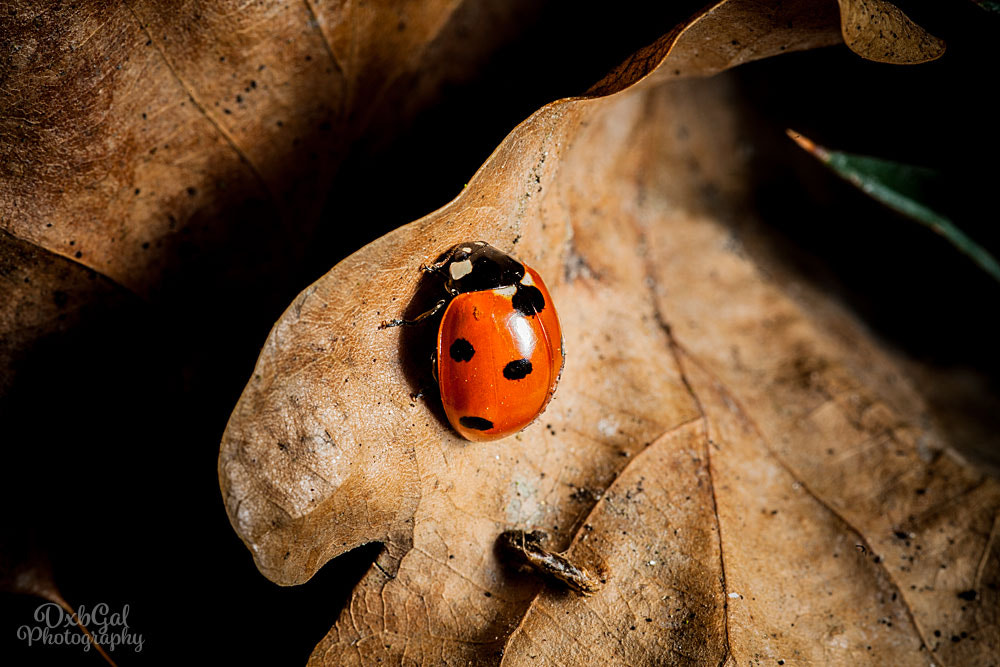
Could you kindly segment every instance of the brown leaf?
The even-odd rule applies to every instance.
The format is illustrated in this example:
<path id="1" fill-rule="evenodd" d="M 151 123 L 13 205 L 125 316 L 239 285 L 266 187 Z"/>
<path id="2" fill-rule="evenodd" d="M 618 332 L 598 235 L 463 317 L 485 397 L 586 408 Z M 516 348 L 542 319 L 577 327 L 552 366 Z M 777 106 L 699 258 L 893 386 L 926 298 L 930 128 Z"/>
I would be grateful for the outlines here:
<path id="1" fill-rule="evenodd" d="M 519 127 L 477 173 L 461 197 L 444 209 L 385 237 L 346 260 L 300 295 L 275 326 L 244 396 L 232 417 L 220 461 L 224 490 L 239 497 L 240 507 L 229 505 L 233 517 L 253 517 L 254 527 L 242 524 L 238 531 L 254 545 L 257 533 L 275 539 L 283 509 L 260 495 L 260 482 L 241 478 L 244 467 L 284 476 L 290 473 L 283 462 L 303 445 L 319 476 L 295 474 L 295 504 L 368 514 L 369 521 L 321 520 L 332 539 L 317 541 L 333 554 L 386 536 L 386 526 L 398 524 L 397 509 L 406 516 L 417 499 L 404 472 L 413 467 L 413 447 L 388 450 L 407 484 L 398 483 L 400 490 L 385 489 L 364 508 L 347 509 L 351 503 L 330 503 L 325 494 L 335 489 L 348 498 L 357 491 L 343 487 L 345 456 L 364 465 L 385 466 L 365 451 L 365 442 L 356 443 L 360 450 L 335 451 L 345 438 L 353 443 L 376 428 L 409 430 L 421 427 L 408 421 L 411 390 L 399 396 L 398 388 L 409 386 L 408 369 L 399 367 L 398 332 L 377 329 L 381 321 L 404 310 L 417 289 L 419 264 L 435 260 L 442 247 L 466 238 L 482 238 L 508 248 L 520 237 L 530 208 L 543 216 L 549 198 L 542 179 L 554 169 L 546 160 L 567 150 L 559 140 L 576 132 L 585 108 L 598 102 L 568 100 L 548 105 Z M 742 37 L 748 32 L 742 16 L 757 18 L 757 4 L 732 1 L 706 13 L 704 20 L 693 22 L 676 57 L 687 61 L 715 26 Z M 255 543 L 259 566 L 273 579 L 286 584 L 302 582 L 331 556 L 310 558 L 307 565 L 281 547 L 272 553 Z M 595 274 L 596 261 L 574 254 L 559 264 L 560 257 L 540 251 L 532 266 L 552 266 L 544 275 L 564 273 L 567 279 Z M 648 368 L 642 359 L 634 360 L 638 386 L 662 387 L 647 398 L 651 409 L 662 409 L 661 401 L 677 383 L 666 369 Z M 553 248 L 563 247 L 567 230 L 563 225 L 542 227 Z M 618 340 L 634 339 L 636 349 L 648 343 L 643 328 L 633 331 L 623 327 Z M 320 402 L 334 413 L 324 424 L 312 423 Z M 627 313 L 629 309 L 613 294 L 606 294 L 611 309 Z M 388 289 L 376 298 L 365 291 L 373 279 Z M 362 404 L 375 407 L 382 424 L 373 424 L 373 414 L 351 409 Z M 828 32 L 811 31 L 818 45 L 836 39 Z M 782 30 L 788 20 L 784 14 L 773 14 L 770 19 Z M 767 44 L 785 43 L 777 35 L 766 33 Z M 505 178 L 523 178 L 525 183 L 513 189 Z M 515 160 L 524 176 L 500 176 L 511 172 Z M 314 396 L 312 389 L 324 385 L 330 396 Z M 377 278 L 368 274 L 376 257 L 380 266 Z M 371 331 L 359 317 L 374 318 L 376 329 Z M 296 350 L 289 359 L 279 353 L 287 345 Z M 371 361 L 356 356 L 363 350 L 372 351 Z M 459 206 L 466 199 L 484 209 Z M 343 529 L 355 536 L 344 543 Z M 309 388 L 301 397 L 293 387 Z M 263 448 L 249 454 L 247 446 Z M 609 393 L 619 385 L 609 381 Z M 339 377 L 335 386 L 326 377 Z M 798 32 L 788 27 L 789 39 Z M 375 444 L 381 456 L 384 445 Z M 317 322 L 311 331 L 306 322 Z M 428 435 L 438 436 L 435 426 Z M 240 443 L 237 451 L 226 450 Z"/>
<path id="2" fill-rule="evenodd" d="M 85 265 L 138 292 L 147 293 L 197 273 L 265 276 L 299 253 L 322 207 L 332 174 L 358 135 L 387 136 L 385 129 L 398 127 L 449 82 L 467 75 L 515 24 L 523 7 L 507 2 L 500 9 L 473 1 L 387 2 L 361 5 L 334 3 L 249 3 L 235 12 L 218 2 L 177 9 L 176 3 L 142 0 L 124 3 L 16 2 L 5 11 L 3 33 L 13 52 L 0 69 L 0 225 L 17 237 Z M 213 250 L 225 247 L 225 263 Z"/>
<path id="3" fill-rule="evenodd" d="M 897 7 L 886 0 L 838 0 L 841 12 L 841 23 L 844 41 L 855 53 L 869 60 L 895 64 L 915 64 L 934 60 L 942 56 L 945 50 L 945 43 L 916 24 Z"/>
<path id="4" fill-rule="evenodd" d="M 94 637 L 56 586 L 49 560 L 36 543 L 34 532 L 13 530 L 17 539 L 8 541 L 0 551 L 0 592 L 34 596 L 58 605 L 71 619 L 105 661 L 112 666 L 116 664 Z"/>
<path id="5" fill-rule="evenodd" d="M 24 370 L 20 366 L 50 340 L 106 316 L 111 308 L 126 301 L 129 297 L 121 288 L 92 270 L 46 251 L 0 230 L 0 285 L 4 298 L 0 303 L 0 366 L 4 371 L 0 378 L 0 397 L 4 397 L 14 383 L 16 375 Z"/>
<path id="6" fill-rule="evenodd" d="M 218 472 L 230 517 L 264 575 L 281 584 L 303 583 L 328 559 L 360 544 L 384 540 L 386 548 L 312 658 L 314 663 L 512 661 L 647 664 L 761 659 L 837 662 L 918 662 L 969 663 L 995 652 L 996 518 L 1000 500 L 998 485 L 960 464 L 926 420 L 922 399 L 890 358 L 852 319 L 827 303 L 795 298 L 802 289 L 774 279 L 746 254 L 730 229 L 751 217 L 748 168 L 753 142 L 734 113 L 727 78 L 638 87 L 616 96 L 551 103 L 514 130 L 453 203 L 364 247 L 301 294 L 273 328 L 223 438 Z M 541 419 L 513 439 L 472 445 L 452 434 L 432 402 L 412 399 L 424 374 L 418 340 L 378 324 L 415 308 L 420 266 L 456 242 L 478 238 L 514 253 L 545 276 L 561 316 L 569 356 L 557 395 Z M 697 75 L 782 49 L 830 43 L 832 37 L 812 23 L 805 40 L 794 21 L 801 8 L 761 14 L 754 2 L 722 3 L 658 49 L 668 57 L 658 71 Z M 605 586 L 586 598 L 552 586 L 508 561 L 495 543 L 504 530 L 542 530 L 571 563 L 602 562 L 610 572 Z M 606 93 L 643 79 L 659 55 L 629 62 L 595 91 Z M 748 57 L 733 58 L 733 41 L 745 40 Z"/>
<path id="7" fill-rule="evenodd" d="M 109 442 L 104 415 L 124 432 L 146 419 L 108 395 L 107 402 L 80 400 L 70 392 L 86 386 L 94 397 L 120 379 L 107 369 L 143 367 L 119 390 L 140 397 L 134 405 L 157 403 L 183 372 L 203 383 L 210 372 L 191 373 L 191 351 L 217 357 L 204 322 L 194 315 L 182 335 L 151 336 L 145 319 L 151 312 L 162 330 L 173 325 L 170 309 L 146 309 L 129 291 L 145 295 L 171 291 L 188 319 L 190 301 L 200 300 L 220 321 L 229 322 L 219 298 L 237 284 L 250 287 L 250 302 L 262 302 L 259 286 L 278 284 L 277 271 L 293 266 L 308 241 L 337 167 L 362 135 L 367 148 L 388 141 L 447 86 L 466 78 L 535 11 L 534 3 L 461 1 L 350 3 L 251 3 L 237 8 L 222 2 L 6 2 L 0 20 L 0 379 L 0 415 L 8 457 L 1 484 L 15 503 L 32 493 L 51 498 L 52 478 L 64 475 L 73 485 L 94 483 L 94 469 L 108 473 L 121 458 Z M 49 502 L 33 502 L 21 514 L 41 532 L 63 536 L 82 518 L 59 511 L 60 521 L 49 521 Z M 186 367 L 168 377 L 146 368 L 146 353 L 169 358 L 187 343 Z M 18 536 L 8 528 L 0 539 L 0 558 L 18 549 Z M 34 418 L 55 419 L 71 437 L 39 427 Z M 104 593 L 109 585 L 95 575 L 87 580 L 92 594 Z M 133 334 L 134 349 L 116 345 L 118 329 Z M 68 423 L 67 404 L 89 419 L 81 425 Z M 227 301 L 228 308 L 246 313 L 252 309 Z M 96 362 L 79 364 L 70 351 Z M 86 537 L 68 550 L 85 550 Z M 105 376 L 86 379 L 91 368 Z"/>

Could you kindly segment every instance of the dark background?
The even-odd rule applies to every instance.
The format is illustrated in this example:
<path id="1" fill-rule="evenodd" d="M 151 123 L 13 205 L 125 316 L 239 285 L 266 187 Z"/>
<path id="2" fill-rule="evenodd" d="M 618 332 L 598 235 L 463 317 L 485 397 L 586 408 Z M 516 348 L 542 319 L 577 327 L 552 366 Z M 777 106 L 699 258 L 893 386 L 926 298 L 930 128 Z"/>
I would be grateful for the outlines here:
<path id="1" fill-rule="evenodd" d="M 274 277 L 274 291 L 221 313 L 180 290 L 150 302 L 126 299 L 102 319 L 37 349 L 1 409 L 3 542 L 47 554 L 64 597 L 73 605 L 130 605 L 130 626 L 146 640 L 141 655 L 115 650 L 119 664 L 202 661 L 297 664 L 305 661 L 378 551 L 377 544 L 333 560 L 307 585 L 282 589 L 261 576 L 228 521 L 219 491 L 216 463 L 221 434 L 271 325 L 297 293 L 344 257 L 373 239 L 448 202 L 514 126 L 547 101 L 582 93 L 631 52 L 654 40 L 698 7 L 693 1 L 655 10 L 640 2 L 617 3 L 611 13 L 564 0 L 548 2 L 516 40 L 503 47 L 473 81 L 447 88 L 441 98 L 376 154 L 353 154 L 330 192 L 327 221 L 316 234 L 309 259 Z M 902 2 L 909 15 L 949 43 L 945 57 L 928 65 L 901 67 L 865 62 L 843 47 L 786 56 L 742 67 L 737 74 L 748 115 L 777 151 L 767 157 L 756 192 L 775 249 L 809 279 L 847 303 L 880 336 L 914 359 L 977 386 L 990 399 L 1000 372 L 996 317 L 1000 286 L 941 238 L 863 196 L 783 137 L 791 127 L 827 146 L 939 168 L 951 179 L 941 204 L 971 236 L 1000 254 L 998 216 L 991 200 L 997 173 L 992 161 L 1000 142 L 989 92 L 996 90 L 994 44 L 1000 20 L 970 3 Z M 17 626 L 30 623 L 38 598 L 0 593 L 0 658 L 11 665 L 51 661 L 103 664 L 94 652 L 82 656 L 78 647 L 26 647 L 14 637 Z M 996 416 L 985 407 L 970 404 L 984 433 L 998 433 Z M 979 453 L 999 460 L 995 439 Z M 232 295 L 241 285 L 220 285 Z"/>

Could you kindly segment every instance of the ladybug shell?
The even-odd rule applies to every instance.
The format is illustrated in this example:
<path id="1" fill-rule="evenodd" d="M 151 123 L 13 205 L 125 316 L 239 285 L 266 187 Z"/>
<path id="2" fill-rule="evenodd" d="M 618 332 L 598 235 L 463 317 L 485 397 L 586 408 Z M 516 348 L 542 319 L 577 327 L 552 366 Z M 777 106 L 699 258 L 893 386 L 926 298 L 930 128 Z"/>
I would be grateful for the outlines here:
<path id="1" fill-rule="evenodd" d="M 513 434 L 527 426 L 544 410 L 554 391 L 562 370 L 563 358 L 561 328 L 550 296 L 538 273 L 526 266 L 521 285 L 537 288 L 541 295 L 530 308 L 515 309 L 513 298 L 519 287 L 511 286 L 462 293 L 452 299 L 445 312 L 439 328 L 437 343 L 437 376 L 445 412 L 454 429 L 469 441 L 493 440 Z"/>

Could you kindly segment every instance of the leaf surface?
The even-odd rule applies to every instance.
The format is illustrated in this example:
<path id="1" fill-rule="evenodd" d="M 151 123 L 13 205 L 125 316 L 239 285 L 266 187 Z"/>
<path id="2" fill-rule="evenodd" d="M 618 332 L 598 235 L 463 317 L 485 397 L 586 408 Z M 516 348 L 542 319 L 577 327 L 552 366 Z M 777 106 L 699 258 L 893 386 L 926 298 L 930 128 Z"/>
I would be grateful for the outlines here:
<path id="1" fill-rule="evenodd" d="M 838 0 L 841 12 L 841 24 L 845 43 L 856 53 L 864 58 L 874 61 L 895 64 L 915 64 L 934 60 L 942 56 L 945 50 L 945 43 L 916 24 L 897 6 L 885 0 Z"/>
<path id="2" fill-rule="evenodd" d="M 348 3 L 248 3 L 236 9 L 225 3 L 176 3 L 150 0 L 117 3 L 14 2 L 5 13 L 3 31 L 12 53 L 0 72 L 0 228 L 21 239 L 78 262 L 141 294 L 205 277 L 249 280 L 282 269 L 285 258 L 299 256 L 320 214 L 334 171 L 361 134 L 387 137 L 437 94 L 442 85 L 467 75 L 511 31 L 525 7 L 513 2 L 498 8 L 471 1 Z"/>
<path id="3" fill-rule="evenodd" d="M 591 91 L 605 97 L 565 100 L 545 106 L 511 133 L 453 203 L 364 247 L 300 294 L 275 325 L 223 436 L 218 473 L 230 518 L 264 575 L 283 585 L 303 583 L 330 559 L 366 542 L 381 541 L 386 547 L 312 657 L 314 664 L 523 662 L 648 664 L 800 659 L 833 662 L 966 663 L 996 652 L 996 533 L 1000 487 L 953 459 L 941 434 L 928 425 L 921 395 L 855 321 L 839 311 L 796 299 L 796 285 L 776 281 L 745 252 L 733 229 L 753 215 L 748 159 L 755 142 L 740 123 L 727 77 L 684 80 L 788 49 L 834 44 L 840 31 L 836 18 L 823 26 L 807 8 L 733 1 L 718 5 L 624 64 Z M 469 444 L 450 431 L 434 398 L 413 398 L 428 382 L 427 335 L 378 327 L 385 319 L 421 312 L 420 266 L 466 240 L 484 240 L 519 257 L 544 275 L 560 315 L 568 352 L 564 376 L 547 413 L 520 435 L 497 442 Z M 551 550 L 607 565 L 607 585 L 583 598 L 524 573 L 501 555 L 495 541 L 506 530 L 545 530 Z"/>

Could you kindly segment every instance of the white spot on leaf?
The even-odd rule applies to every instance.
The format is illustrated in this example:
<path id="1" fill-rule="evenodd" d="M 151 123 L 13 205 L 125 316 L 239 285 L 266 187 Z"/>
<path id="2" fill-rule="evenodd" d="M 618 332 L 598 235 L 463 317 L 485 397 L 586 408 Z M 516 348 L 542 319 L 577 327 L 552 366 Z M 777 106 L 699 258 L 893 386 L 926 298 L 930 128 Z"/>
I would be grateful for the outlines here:
<path id="1" fill-rule="evenodd" d="M 605 417 L 598 422 L 597 427 L 602 435 L 609 438 L 613 437 L 619 433 L 618 425 L 614 419 L 609 417 Z"/>

